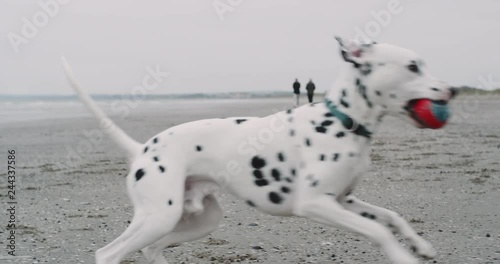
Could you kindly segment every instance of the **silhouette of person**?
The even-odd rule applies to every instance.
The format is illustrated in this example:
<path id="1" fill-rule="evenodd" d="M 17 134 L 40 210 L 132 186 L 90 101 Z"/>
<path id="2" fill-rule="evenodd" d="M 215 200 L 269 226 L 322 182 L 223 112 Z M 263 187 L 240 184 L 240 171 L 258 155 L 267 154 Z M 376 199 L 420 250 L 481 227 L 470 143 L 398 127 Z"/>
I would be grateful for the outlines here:
<path id="1" fill-rule="evenodd" d="M 296 77 L 294 84 L 293 82 L 293 85 L 294 101 L 296 107 L 299 106 L 300 93 L 300 89 L 301 85 Z"/>
<path id="2" fill-rule="evenodd" d="M 313 101 L 314 92 L 315 88 L 315 84 L 313 83 L 312 79 L 310 79 L 306 86 L 307 93 L 308 97 L 309 103 L 312 103 Z"/>

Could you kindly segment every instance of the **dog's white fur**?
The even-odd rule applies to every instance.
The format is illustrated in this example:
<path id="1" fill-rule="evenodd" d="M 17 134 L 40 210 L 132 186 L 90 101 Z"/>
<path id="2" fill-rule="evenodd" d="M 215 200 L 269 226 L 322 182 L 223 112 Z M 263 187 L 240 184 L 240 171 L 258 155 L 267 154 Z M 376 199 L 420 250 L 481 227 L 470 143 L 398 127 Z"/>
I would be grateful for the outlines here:
<path id="1" fill-rule="evenodd" d="M 434 249 L 410 227 L 408 223 L 395 212 L 366 203 L 354 197 L 351 193 L 368 168 L 370 160 L 370 138 L 354 134 L 330 114 L 324 103 L 313 104 L 261 118 L 235 118 L 202 120 L 173 127 L 153 137 L 144 144 L 137 143 L 111 121 L 80 88 L 74 79 L 67 62 L 63 59 L 63 64 L 73 87 L 100 122 L 105 124 L 107 134 L 124 150 L 130 161 L 130 172 L 126 179 L 129 196 L 134 206 L 134 216 L 130 225 L 122 235 L 96 253 L 96 264 L 118 264 L 127 255 L 141 249 L 147 259 L 153 264 L 168 264 L 161 254 L 168 245 L 202 238 L 214 230 L 222 216 L 222 211 L 213 193 L 222 187 L 258 210 L 272 215 L 305 217 L 319 223 L 346 229 L 365 236 L 383 249 L 394 264 L 416 264 L 418 260 L 400 245 L 386 225 L 407 239 L 417 254 L 429 258 L 435 255 Z M 340 76 L 327 96 L 340 110 L 371 131 L 375 131 L 383 116 L 388 115 L 399 116 L 412 121 L 405 107 L 410 100 L 420 98 L 447 101 L 454 95 L 448 85 L 437 80 L 428 73 L 418 55 L 411 51 L 387 44 L 365 44 L 339 39 L 345 60 L 351 64 Z"/>

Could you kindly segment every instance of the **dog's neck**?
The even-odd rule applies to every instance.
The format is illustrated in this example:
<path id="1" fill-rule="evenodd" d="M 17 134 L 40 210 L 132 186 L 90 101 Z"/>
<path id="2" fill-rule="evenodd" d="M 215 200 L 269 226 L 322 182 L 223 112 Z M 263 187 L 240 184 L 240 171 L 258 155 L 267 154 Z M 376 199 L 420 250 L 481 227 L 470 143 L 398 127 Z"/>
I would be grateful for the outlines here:
<path id="1" fill-rule="evenodd" d="M 372 101 L 375 95 L 365 81 L 365 77 L 357 68 L 352 68 L 344 71 L 335 82 L 332 88 L 326 95 L 326 99 L 330 100 L 336 107 L 339 110 L 350 117 L 356 122 L 366 127 L 371 133 L 375 132 L 379 124 L 382 120 L 383 114 L 383 108 Z"/>

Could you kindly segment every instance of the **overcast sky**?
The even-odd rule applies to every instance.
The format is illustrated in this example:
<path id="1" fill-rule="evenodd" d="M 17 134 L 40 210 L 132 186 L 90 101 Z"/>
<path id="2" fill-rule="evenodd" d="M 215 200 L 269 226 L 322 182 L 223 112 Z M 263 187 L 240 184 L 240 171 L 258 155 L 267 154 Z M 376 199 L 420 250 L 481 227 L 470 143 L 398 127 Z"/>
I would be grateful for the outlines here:
<path id="1" fill-rule="evenodd" d="M 34 15 L 42 11 L 39 2 L 56 1 L 52 0 L 29 1 L 0 0 L 0 94 L 73 94 L 63 75 L 59 59 L 63 53 L 73 67 L 77 77 L 87 90 L 93 93 L 128 93 L 136 86 L 140 86 L 149 66 L 158 67 L 170 74 L 153 93 L 180 93 L 205 92 L 288 90 L 296 76 L 304 83 L 312 77 L 320 91 L 328 90 L 343 63 L 338 54 L 338 47 L 332 36 L 355 37 L 357 27 L 363 32 L 368 23 L 377 23 L 380 29 L 374 40 L 396 44 L 419 52 L 436 76 L 455 85 L 479 85 L 478 78 L 492 75 L 494 80 L 500 80 L 500 0 L 400 0 L 399 13 L 393 13 L 389 25 L 380 25 L 370 12 L 388 11 L 388 3 L 395 0 L 313 0 L 94 0 L 71 0 L 59 10 L 35 36 L 18 45 L 17 54 L 9 38 L 9 33 L 23 37 L 23 16 L 32 21 Z M 232 10 L 220 15 L 213 6 L 216 1 L 223 4 L 236 3 Z"/>

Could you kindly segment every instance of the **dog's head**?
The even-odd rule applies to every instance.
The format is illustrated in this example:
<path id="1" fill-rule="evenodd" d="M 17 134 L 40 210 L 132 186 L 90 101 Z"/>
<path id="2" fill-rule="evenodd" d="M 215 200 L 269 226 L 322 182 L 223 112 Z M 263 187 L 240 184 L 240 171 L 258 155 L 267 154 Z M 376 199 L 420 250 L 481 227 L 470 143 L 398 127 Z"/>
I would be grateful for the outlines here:
<path id="1" fill-rule="evenodd" d="M 381 109 L 381 113 L 399 117 L 403 117 L 419 127 L 426 127 L 415 115 L 413 106 L 419 99 L 429 99 L 433 104 L 444 106 L 457 94 L 457 90 L 446 83 L 439 80 L 432 76 L 426 67 L 424 62 L 417 53 L 407 49 L 387 44 L 367 43 L 363 43 L 353 40 L 345 40 L 337 36 L 336 38 L 340 45 L 341 53 L 345 61 L 354 65 L 354 70 L 361 77 L 355 81 L 360 82 L 366 94 L 375 108 Z M 355 84 L 360 87 L 359 83 Z"/>

